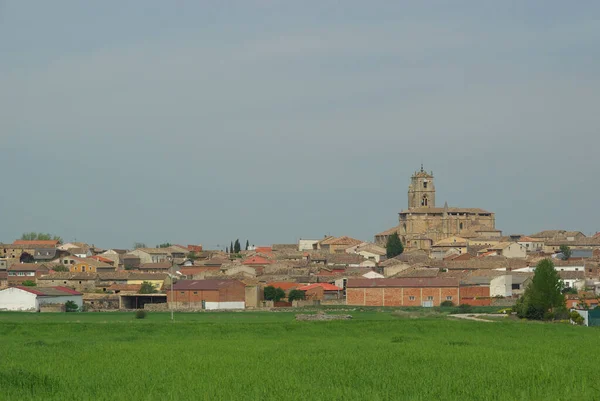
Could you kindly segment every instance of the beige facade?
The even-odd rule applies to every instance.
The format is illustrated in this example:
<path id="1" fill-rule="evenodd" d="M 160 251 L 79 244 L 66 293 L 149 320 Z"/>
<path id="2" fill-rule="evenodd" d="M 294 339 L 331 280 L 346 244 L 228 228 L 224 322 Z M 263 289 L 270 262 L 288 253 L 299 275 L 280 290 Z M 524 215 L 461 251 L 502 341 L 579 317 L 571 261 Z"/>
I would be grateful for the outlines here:
<path id="1" fill-rule="evenodd" d="M 399 225 L 375 236 L 376 243 L 384 246 L 390 234 L 397 232 L 407 249 L 429 249 L 434 243 L 452 236 L 471 237 L 483 233 L 499 235 L 499 233 L 495 228 L 495 214 L 480 208 L 458 208 L 450 207 L 446 204 L 442 207 L 435 207 L 435 190 L 433 173 L 428 173 L 422 169 L 413 174 L 408 192 L 409 203 L 407 209 L 399 212 Z"/>

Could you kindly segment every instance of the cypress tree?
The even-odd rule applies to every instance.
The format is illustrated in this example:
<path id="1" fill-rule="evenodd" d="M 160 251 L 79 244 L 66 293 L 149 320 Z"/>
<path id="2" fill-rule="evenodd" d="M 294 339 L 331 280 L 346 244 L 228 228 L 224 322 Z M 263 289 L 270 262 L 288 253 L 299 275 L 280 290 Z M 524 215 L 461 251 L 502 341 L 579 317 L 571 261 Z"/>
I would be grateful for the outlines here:
<path id="1" fill-rule="evenodd" d="M 229 252 L 230 254 L 234 252 L 234 250 L 233 241 L 230 242 Z"/>
<path id="2" fill-rule="evenodd" d="M 246 241 L 245 250 L 247 250 L 249 249 L 249 241 L 248 240 Z"/>
<path id="3" fill-rule="evenodd" d="M 236 239 L 234 246 L 234 253 L 236 253 L 236 254 L 240 253 L 241 249 L 241 245 L 240 244 L 239 239 Z"/>
<path id="4" fill-rule="evenodd" d="M 386 254 L 387 258 L 392 258 L 397 256 L 403 253 L 404 249 L 401 241 L 399 237 L 398 233 L 394 233 L 388 237 L 386 245 Z"/>

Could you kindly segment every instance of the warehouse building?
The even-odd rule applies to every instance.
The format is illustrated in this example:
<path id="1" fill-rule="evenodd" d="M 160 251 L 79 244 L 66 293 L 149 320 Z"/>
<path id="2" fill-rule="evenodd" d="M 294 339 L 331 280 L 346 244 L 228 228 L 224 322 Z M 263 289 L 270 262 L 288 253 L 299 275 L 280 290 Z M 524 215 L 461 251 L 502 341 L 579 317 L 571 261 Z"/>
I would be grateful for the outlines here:
<path id="1" fill-rule="evenodd" d="M 72 300 L 80 309 L 82 305 L 82 294 L 67 287 L 44 287 L 46 288 L 17 286 L 8 288 L 0 291 L 0 310 L 11 311 L 28 311 L 39 312 L 43 307 L 53 305 L 63 305 Z"/>
<path id="2" fill-rule="evenodd" d="M 170 305 L 176 308 L 184 308 L 214 310 L 219 309 L 244 309 L 246 304 L 245 299 L 246 295 L 245 284 L 238 280 L 183 280 L 173 284 L 173 293 L 171 293 L 171 289 L 167 287 L 167 298 Z"/>
<path id="3" fill-rule="evenodd" d="M 448 301 L 458 304 L 460 299 L 459 281 L 454 278 L 392 278 L 388 279 L 348 279 L 346 289 L 346 305 L 369 306 L 417 306 L 428 307 L 439 306 L 441 302 Z"/>

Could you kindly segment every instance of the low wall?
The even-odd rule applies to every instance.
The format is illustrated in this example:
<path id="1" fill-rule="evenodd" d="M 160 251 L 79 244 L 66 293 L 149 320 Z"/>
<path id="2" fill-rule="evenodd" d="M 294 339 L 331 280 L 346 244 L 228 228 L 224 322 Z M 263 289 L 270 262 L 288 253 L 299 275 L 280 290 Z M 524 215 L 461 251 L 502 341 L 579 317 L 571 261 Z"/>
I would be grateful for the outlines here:
<path id="1" fill-rule="evenodd" d="M 41 305 L 40 306 L 40 312 L 65 312 L 66 310 L 65 305 L 63 304 L 43 304 Z"/>

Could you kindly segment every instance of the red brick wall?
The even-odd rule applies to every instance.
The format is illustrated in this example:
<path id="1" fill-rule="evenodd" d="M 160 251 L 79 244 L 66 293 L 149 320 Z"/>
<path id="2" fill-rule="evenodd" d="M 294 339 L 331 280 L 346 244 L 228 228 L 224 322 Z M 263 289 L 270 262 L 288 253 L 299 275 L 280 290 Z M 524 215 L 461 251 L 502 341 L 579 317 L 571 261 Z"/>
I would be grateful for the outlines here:
<path id="1" fill-rule="evenodd" d="M 365 289 L 361 288 L 347 288 L 346 291 L 346 301 L 347 305 L 364 305 L 365 299 Z"/>
<path id="2" fill-rule="evenodd" d="M 346 293 L 346 304 L 351 305 L 376 306 L 422 306 L 422 302 L 428 300 L 428 297 L 433 297 L 433 306 L 439 306 L 441 302 L 445 301 L 447 296 L 451 296 L 454 303 L 458 303 L 459 293 L 458 288 L 409 288 L 386 287 L 382 288 L 347 288 Z M 411 297 L 415 298 L 411 300 Z"/>
<path id="3" fill-rule="evenodd" d="M 466 304 L 474 306 L 487 306 L 491 305 L 490 290 L 489 286 L 466 286 L 460 288 L 460 304 Z"/>
<path id="4" fill-rule="evenodd" d="M 235 281 L 228 286 L 220 289 L 218 301 L 221 302 L 245 302 L 245 284 L 239 281 Z"/>

